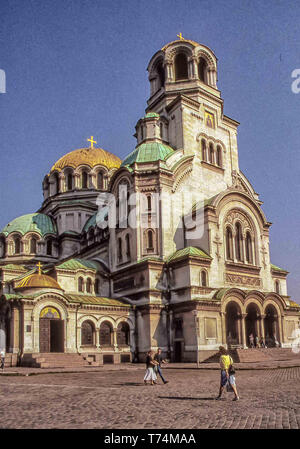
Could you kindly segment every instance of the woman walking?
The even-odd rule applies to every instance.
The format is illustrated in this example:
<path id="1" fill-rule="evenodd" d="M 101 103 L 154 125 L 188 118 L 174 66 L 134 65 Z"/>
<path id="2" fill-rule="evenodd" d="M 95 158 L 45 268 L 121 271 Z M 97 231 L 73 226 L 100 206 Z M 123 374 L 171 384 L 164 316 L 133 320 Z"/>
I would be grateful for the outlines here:
<path id="1" fill-rule="evenodd" d="M 149 350 L 146 357 L 146 373 L 144 379 L 144 384 L 146 385 L 148 380 L 150 383 L 152 385 L 156 384 L 157 377 L 155 372 L 154 369 L 154 365 L 155 367 L 158 363 L 153 359 L 153 351 Z"/>
<path id="2" fill-rule="evenodd" d="M 228 384 L 232 389 L 235 395 L 233 401 L 238 401 L 239 398 L 236 386 L 234 373 L 235 373 L 233 366 L 233 361 L 224 346 L 219 346 L 220 356 L 221 378 L 219 396 L 215 399 L 220 400 L 225 386 Z"/>

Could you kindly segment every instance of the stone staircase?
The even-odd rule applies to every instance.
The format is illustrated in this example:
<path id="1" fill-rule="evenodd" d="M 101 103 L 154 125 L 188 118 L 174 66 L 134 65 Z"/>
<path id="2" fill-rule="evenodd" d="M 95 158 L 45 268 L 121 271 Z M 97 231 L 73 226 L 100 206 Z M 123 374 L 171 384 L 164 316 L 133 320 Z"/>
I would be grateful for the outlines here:
<path id="1" fill-rule="evenodd" d="M 275 361 L 296 360 L 300 360 L 300 353 L 296 354 L 293 352 L 291 348 L 253 348 L 249 349 L 237 349 L 237 353 L 240 363 L 262 362 Z"/>
<path id="2" fill-rule="evenodd" d="M 39 368 L 76 368 L 88 366 L 92 365 L 94 361 L 82 355 L 75 353 L 35 353 L 31 354 L 24 354 L 21 361 L 21 366 L 25 366 Z"/>
<path id="3" fill-rule="evenodd" d="M 201 350 L 203 351 L 199 351 L 199 359 L 200 363 L 219 363 L 220 355 L 220 354 L 218 350 Z M 232 349 L 228 351 L 230 352 L 229 353 L 232 358 L 234 363 L 235 363 L 239 362 L 239 358 L 237 354 L 237 350 L 236 349 Z"/>

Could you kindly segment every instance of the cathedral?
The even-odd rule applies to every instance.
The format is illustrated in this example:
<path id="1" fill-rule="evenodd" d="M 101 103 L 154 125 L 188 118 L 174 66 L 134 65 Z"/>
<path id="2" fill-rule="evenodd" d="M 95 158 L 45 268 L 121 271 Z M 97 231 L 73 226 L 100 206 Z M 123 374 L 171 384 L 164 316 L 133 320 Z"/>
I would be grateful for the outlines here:
<path id="1" fill-rule="evenodd" d="M 263 212 L 258 194 L 239 167 L 237 140 L 238 122 L 224 114 L 221 94 L 217 86 L 217 59 L 213 51 L 204 45 L 184 38 L 179 34 L 179 39 L 167 44 L 153 55 L 147 67 L 150 85 L 150 94 L 144 116 L 138 120 L 135 129 L 136 146 L 124 160 L 98 146 L 92 136 L 85 147 L 68 152 L 53 164 L 42 183 L 44 201 L 38 211 L 14 219 L 0 231 L 0 349 L 4 350 L 10 365 L 53 366 L 61 355 L 64 364 L 69 356 L 75 363 L 98 365 L 106 363 L 143 362 L 147 350 L 161 347 L 164 355 L 174 362 L 191 362 L 216 351 L 221 344 L 229 348 L 249 348 L 251 337 L 263 339 L 268 346 L 292 347 L 294 331 L 300 326 L 300 306 L 288 296 L 286 282 L 288 271 L 271 263 L 269 252 L 269 229 L 271 225 Z"/>

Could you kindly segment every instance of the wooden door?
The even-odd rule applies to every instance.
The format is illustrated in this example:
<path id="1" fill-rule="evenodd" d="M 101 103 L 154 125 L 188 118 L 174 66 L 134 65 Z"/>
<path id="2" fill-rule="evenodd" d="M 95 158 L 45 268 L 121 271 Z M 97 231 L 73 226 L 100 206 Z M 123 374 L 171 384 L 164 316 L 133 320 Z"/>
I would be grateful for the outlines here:
<path id="1" fill-rule="evenodd" d="M 51 320 L 50 321 L 50 352 L 64 352 L 64 320 L 53 319 Z"/>
<path id="2" fill-rule="evenodd" d="M 49 319 L 45 319 L 41 318 L 39 322 L 40 326 L 39 332 L 40 346 L 40 352 L 50 352 L 50 321 Z"/>

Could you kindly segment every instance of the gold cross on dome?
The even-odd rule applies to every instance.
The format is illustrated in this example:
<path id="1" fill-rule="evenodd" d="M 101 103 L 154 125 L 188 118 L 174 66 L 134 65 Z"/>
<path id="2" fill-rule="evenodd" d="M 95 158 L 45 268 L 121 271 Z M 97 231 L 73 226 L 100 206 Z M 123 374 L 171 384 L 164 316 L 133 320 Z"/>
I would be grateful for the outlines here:
<path id="1" fill-rule="evenodd" d="M 177 38 L 178 36 L 180 40 L 184 40 L 184 39 L 181 32 L 178 34 L 177 33 Z"/>
<path id="2" fill-rule="evenodd" d="M 93 136 L 92 135 L 90 139 L 87 139 L 87 141 L 91 142 L 91 144 L 90 148 L 93 149 L 93 144 L 98 142 L 93 140 Z"/>
<path id="3" fill-rule="evenodd" d="M 41 271 L 42 265 L 39 261 L 37 265 L 38 269 L 38 273 L 39 275 L 43 273 Z"/>

